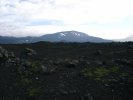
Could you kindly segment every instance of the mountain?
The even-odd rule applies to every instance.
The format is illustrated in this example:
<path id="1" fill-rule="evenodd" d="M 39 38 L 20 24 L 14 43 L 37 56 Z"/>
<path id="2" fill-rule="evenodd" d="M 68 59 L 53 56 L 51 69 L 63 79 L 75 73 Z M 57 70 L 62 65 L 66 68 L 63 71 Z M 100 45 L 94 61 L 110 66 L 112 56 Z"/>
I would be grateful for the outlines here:
<path id="1" fill-rule="evenodd" d="M 126 38 L 114 40 L 115 41 L 125 42 L 128 41 L 133 41 L 133 35 L 131 35 L 127 37 Z"/>
<path id="2" fill-rule="evenodd" d="M 34 40 L 38 37 L 18 37 L 20 38 L 14 37 L 0 36 L 0 43 L 5 44 L 13 44 L 26 43 L 32 43 L 36 41 Z"/>
<path id="3" fill-rule="evenodd" d="M 109 42 L 109 40 L 105 40 L 101 38 L 90 36 L 87 34 L 81 32 L 75 31 L 62 31 L 64 32 L 59 32 L 52 34 L 48 34 L 41 37 L 40 36 L 41 39 L 39 40 L 43 41 L 46 40 L 44 41 L 57 42 L 62 42 L 60 41 L 67 42 Z"/>
<path id="4" fill-rule="evenodd" d="M 122 41 L 133 41 L 133 35 L 131 35 L 127 37 L 126 38 L 121 40 Z"/>
<path id="5" fill-rule="evenodd" d="M 0 37 L 0 43 L 32 43 L 41 41 L 54 42 L 99 42 L 97 43 L 102 42 L 111 42 L 111 40 L 107 40 L 100 38 L 92 36 L 90 36 L 87 34 L 81 32 L 75 31 L 62 31 L 64 32 L 59 32 L 51 34 L 47 34 L 39 37 L 18 37 L 20 38 L 12 37 Z"/>

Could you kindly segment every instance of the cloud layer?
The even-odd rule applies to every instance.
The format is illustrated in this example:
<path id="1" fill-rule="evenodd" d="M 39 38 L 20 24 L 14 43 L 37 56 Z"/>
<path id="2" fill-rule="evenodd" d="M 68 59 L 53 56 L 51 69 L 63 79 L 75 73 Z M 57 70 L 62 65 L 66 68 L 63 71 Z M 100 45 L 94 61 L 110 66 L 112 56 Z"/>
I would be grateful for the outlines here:
<path id="1" fill-rule="evenodd" d="M 0 35 L 20 36 L 35 35 L 42 35 L 42 34 L 54 32 L 68 30 L 73 30 L 82 31 L 94 36 L 99 36 L 105 38 L 122 38 L 133 34 L 133 28 L 132 30 L 133 24 L 133 1 L 131 0 L 0 0 Z"/>

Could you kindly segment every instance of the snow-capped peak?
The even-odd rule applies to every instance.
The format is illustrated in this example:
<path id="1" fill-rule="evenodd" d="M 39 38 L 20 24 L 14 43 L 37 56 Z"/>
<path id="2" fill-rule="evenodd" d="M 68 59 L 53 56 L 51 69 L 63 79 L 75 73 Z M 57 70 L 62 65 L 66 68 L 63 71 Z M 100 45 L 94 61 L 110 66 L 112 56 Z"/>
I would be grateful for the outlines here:
<path id="1" fill-rule="evenodd" d="M 78 33 L 74 32 L 73 34 L 77 36 L 82 36 Z"/>
<path id="2" fill-rule="evenodd" d="M 67 36 L 63 33 L 60 33 L 61 36 Z"/>
<path id="3" fill-rule="evenodd" d="M 59 37 L 65 37 L 69 35 L 72 35 L 76 37 L 83 37 L 84 35 L 83 33 L 75 31 L 63 31 L 65 32 L 60 32 L 59 35 Z M 86 36 L 87 35 L 85 35 L 85 36 Z"/>

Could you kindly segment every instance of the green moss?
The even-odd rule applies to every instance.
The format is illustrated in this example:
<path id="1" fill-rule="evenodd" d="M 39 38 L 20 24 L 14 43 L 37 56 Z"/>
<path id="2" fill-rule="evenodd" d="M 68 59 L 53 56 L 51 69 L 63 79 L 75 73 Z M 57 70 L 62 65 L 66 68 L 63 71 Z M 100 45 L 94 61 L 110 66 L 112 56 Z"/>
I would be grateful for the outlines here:
<path id="1" fill-rule="evenodd" d="M 95 76 L 101 78 L 108 75 L 110 72 L 108 69 L 104 68 L 96 68 L 96 70 L 94 72 Z"/>
<path id="2" fill-rule="evenodd" d="M 121 76 L 124 77 L 128 77 L 128 73 L 123 72 L 122 74 L 121 72 Z"/>
<path id="3" fill-rule="evenodd" d="M 101 78 L 109 74 L 109 70 L 105 68 L 99 67 L 95 68 L 85 68 L 82 72 L 85 76 L 97 78 Z"/>
<path id="4" fill-rule="evenodd" d="M 28 86 L 32 84 L 32 80 L 28 78 L 22 78 L 21 81 L 24 86 Z"/>
<path id="5" fill-rule="evenodd" d="M 120 68 L 117 66 L 112 66 L 114 67 L 110 67 L 110 72 L 116 73 L 120 71 Z"/>
<path id="6" fill-rule="evenodd" d="M 42 71 L 41 67 L 41 63 L 38 61 L 32 61 L 31 64 L 30 71 L 35 73 L 38 72 Z"/>
<path id="7" fill-rule="evenodd" d="M 114 67 L 88 67 L 82 70 L 83 75 L 89 78 L 90 79 L 94 79 L 92 80 L 104 82 L 110 80 L 114 81 L 113 80 L 117 81 L 116 80 L 114 77 L 114 75 L 116 75 L 120 74 L 119 71 L 120 73 L 120 68 L 116 66 L 112 66 Z"/>
<path id="8" fill-rule="evenodd" d="M 33 87 L 28 90 L 28 95 L 31 96 L 35 96 L 39 94 L 40 92 L 40 88 L 33 88 Z"/>
<path id="9" fill-rule="evenodd" d="M 94 74 L 92 70 L 93 69 L 87 68 L 86 68 L 82 70 L 82 74 L 83 72 L 84 76 L 89 77 L 93 77 L 94 75 L 92 74 Z"/>

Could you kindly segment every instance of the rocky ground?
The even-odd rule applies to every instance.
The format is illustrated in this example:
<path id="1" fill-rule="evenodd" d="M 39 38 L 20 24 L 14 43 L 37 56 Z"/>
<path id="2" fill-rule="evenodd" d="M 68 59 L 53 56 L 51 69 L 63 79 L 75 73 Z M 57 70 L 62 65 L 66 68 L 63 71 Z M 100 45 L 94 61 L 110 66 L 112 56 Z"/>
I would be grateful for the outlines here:
<path id="1" fill-rule="evenodd" d="M 10 44 L 2 45 L 1 43 L 0 52 L 0 100 L 133 100 L 132 92 L 133 93 L 133 42 L 117 43 L 103 43 L 99 44 L 93 43 L 52 43 L 38 42 L 40 43 L 30 44 L 8 45 Z"/>

